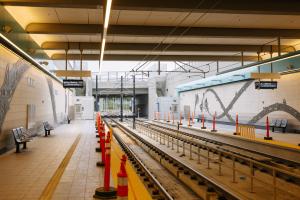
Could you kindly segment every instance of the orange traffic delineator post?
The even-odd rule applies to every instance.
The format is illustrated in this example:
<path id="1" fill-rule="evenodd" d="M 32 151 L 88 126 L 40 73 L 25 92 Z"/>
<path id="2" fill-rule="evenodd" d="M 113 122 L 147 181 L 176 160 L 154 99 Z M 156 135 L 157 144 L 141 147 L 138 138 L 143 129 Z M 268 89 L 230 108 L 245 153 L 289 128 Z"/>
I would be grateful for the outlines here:
<path id="1" fill-rule="evenodd" d="M 98 137 L 96 138 L 100 138 L 102 133 L 104 132 L 105 134 L 105 126 L 103 122 L 101 126 L 99 129 L 101 131 L 98 131 Z M 96 141 L 99 143 L 100 143 L 100 140 Z M 100 151 L 99 150 L 99 152 L 100 152 Z"/>
<path id="2" fill-rule="evenodd" d="M 269 119 L 267 115 L 266 122 L 266 137 L 263 138 L 266 140 L 272 140 L 272 137 L 270 137 L 270 132 Z"/>
<path id="3" fill-rule="evenodd" d="M 98 134 L 96 136 L 97 138 L 100 137 L 99 134 L 100 129 L 101 130 L 103 124 L 102 123 L 99 117 L 98 119 L 98 123 L 96 124 L 98 124 L 96 132 Z"/>
<path id="4" fill-rule="evenodd" d="M 239 133 L 239 127 L 238 114 L 236 114 L 236 132 L 235 130 L 234 135 L 238 135 Z"/>
<path id="5" fill-rule="evenodd" d="M 180 116 L 178 117 L 180 117 L 179 121 L 179 125 L 182 125 L 182 113 L 180 111 Z"/>
<path id="6" fill-rule="evenodd" d="M 93 197 L 99 199 L 111 199 L 116 198 L 116 196 L 117 192 L 115 188 L 110 186 L 110 167 L 111 169 L 110 163 L 111 155 L 110 157 L 111 152 L 110 135 L 111 134 L 107 134 L 107 138 L 105 142 L 105 160 L 104 179 L 104 186 L 102 187 L 97 188 Z"/>
<path id="7" fill-rule="evenodd" d="M 211 132 L 217 132 L 216 127 L 216 111 L 213 117 L 213 130 L 212 128 Z"/>
<path id="8" fill-rule="evenodd" d="M 188 125 L 189 127 L 193 125 L 191 125 L 191 120 L 190 111 L 188 114 Z"/>
<path id="9" fill-rule="evenodd" d="M 118 199 L 122 199 L 123 200 L 127 199 L 128 195 L 128 176 L 126 170 L 126 162 L 127 158 L 124 154 L 121 159 L 120 171 L 119 172 L 117 175 L 118 179 L 117 192 Z"/>
<path id="10" fill-rule="evenodd" d="M 205 124 L 205 120 L 203 112 L 202 115 L 202 125 L 201 129 L 206 129 Z"/>
<path id="11" fill-rule="evenodd" d="M 96 152 L 101 152 L 102 151 L 101 142 L 101 136 L 104 135 L 105 135 L 105 128 L 104 123 L 102 127 L 101 125 L 101 128 L 99 130 L 99 136 L 100 140 L 96 142 L 100 143 L 99 144 L 99 147 L 96 147 Z"/>
<path id="12" fill-rule="evenodd" d="M 168 115 L 167 122 L 170 122 L 170 112 L 168 112 Z"/>
<path id="13" fill-rule="evenodd" d="M 101 136 L 100 137 L 101 156 L 101 161 L 99 161 L 95 164 L 99 167 L 104 166 L 105 164 L 105 147 L 106 149 L 105 144 L 106 146 L 105 137 L 105 132 L 102 132 Z M 108 135 L 107 137 L 109 137 L 110 134 L 108 130 L 107 136 Z"/>

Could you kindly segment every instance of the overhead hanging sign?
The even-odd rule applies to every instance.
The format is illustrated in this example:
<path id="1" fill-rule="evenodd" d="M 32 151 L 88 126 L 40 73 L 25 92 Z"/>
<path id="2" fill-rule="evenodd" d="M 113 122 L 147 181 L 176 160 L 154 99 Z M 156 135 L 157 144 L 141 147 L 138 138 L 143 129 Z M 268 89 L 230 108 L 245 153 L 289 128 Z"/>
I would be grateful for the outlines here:
<path id="1" fill-rule="evenodd" d="M 83 80 L 71 79 L 67 79 L 63 80 L 63 87 L 66 88 L 83 88 L 84 85 Z"/>
<path id="2" fill-rule="evenodd" d="M 56 71 L 55 70 L 56 76 L 63 77 L 91 77 L 91 71 L 87 70 L 89 71 L 83 70 L 82 71 L 76 70 L 57 70 Z"/>
<path id="3" fill-rule="evenodd" d="M 277 89 L 277 81 L 257 81 L 259 82 L 255 82 L 255 89 Z"/>

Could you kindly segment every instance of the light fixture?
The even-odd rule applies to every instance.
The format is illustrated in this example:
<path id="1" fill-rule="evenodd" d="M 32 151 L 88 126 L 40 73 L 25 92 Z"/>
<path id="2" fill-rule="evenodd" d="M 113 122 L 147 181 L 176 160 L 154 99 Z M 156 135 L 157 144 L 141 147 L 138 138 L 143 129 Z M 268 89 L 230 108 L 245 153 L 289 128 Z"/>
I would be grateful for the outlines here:
<path id="1" fill-rule="evenodd" d="M 103 29 L 101 45 L 100 54 L 99 73 L 100 75 L 101 71 L 103 60 L 105 47 L 107 31 L 109 23 L 110 14 L 111 10 L 112 0 L 106 0 L 105 8 L 104 13 L 104 18 Z"/>

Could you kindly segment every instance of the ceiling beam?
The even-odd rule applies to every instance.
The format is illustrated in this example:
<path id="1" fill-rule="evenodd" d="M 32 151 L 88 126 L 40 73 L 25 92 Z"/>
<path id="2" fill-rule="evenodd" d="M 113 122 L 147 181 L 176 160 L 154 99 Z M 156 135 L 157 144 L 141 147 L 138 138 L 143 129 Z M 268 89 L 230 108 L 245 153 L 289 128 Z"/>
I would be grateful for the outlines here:
<path id="1" fill-rule="evenodd" d="M 104 56 L 104 60 L 111 61 L 136 61 L 143 60 L 154 61 L 158 60 L 163 61 L 241 61 L 241 57 L 239 56 L 221 56 L 199 55 L 159 55 L 161 56 L 153 55 L 145 55 L 115 54 L 107 54 L 105 55 Z M 82 57 L 83 60 L 99 60 L 99 54 L 83 54 Z M 52 60 L 64 60 L 66 59 L 65 54 L 53 54 L 51 57 Z M 68 54 L 67 58 L 70 60 L 80 60 L 80 54 Z M 244 56 L 244 61 L 257 61 L 257 56 Z"/>
<path id="2" fill-rule="evenodd" d="M 188 36 L 215 37 L 244 37 L 271 38 L 275 37 L 294 38 L 300 38 L 300 29 L 269 29 L 247 28 L 223 28 L 201 27 L 194 27 L 185 32 L 184 36 Z M 52 34 L 81 35 L 102 34 L 102 25 L 98 24 L 69 24 L 47 23 L 31 23 L 26 27 L 26 31 L 31 34 Z M 165 36 L 170 34 L 170 36 L 181 36 L 183 32 L 188 28 L 184 27 L 177 28 L 171 35 L 170 32 L 175 28 L 170 26 L 149 26 L 127 25 L 110 25 L 108 32 L 108 36 L 147 36 L 151 37 L 156 36 Z"/>
<path id="3" fill-rule="evenodd" d="M 193 52 L 202 51 L 231 52 L 277 52 L 278 50 L 277 45 L 236 45 L 220 44 L 222 45 L 216 44 L 170 44 L 172 45 L 166 44 L 160 44 L 158 47 L 158 43 L 106 43 L 106 51 L 148 51 L 153 50 L 158 51 L 162 51 L 167 48 L 166 52 L 173 51 L 182 51 Z M 99 50 L 101 44 L 94 42 L 45 42 L 40 46 L 45 50 L 67 50 L 65 49 L 74 50 Z M 282 45 L 281 48 L 282 52 L 291 52 L 295 51 L 294 47 L 285 45 Z"/>
<path id="4" fill-rule="evenodd" d="M 297 0 L 276 1 L 272 0 L 252 0 L 246 3 L 240 0 L 206 0 L 202 1 L 196 0 L 186 0 L 182 1 L 166 0 L 162 1 L 156 0 L 114 0 L 112 10 L 129 10 L 152 11 L 162 11 L 185 12 L 189 12 L 193 10 L 193 12 L 227 13 L 246 14 L 257 14 L 290 15 L 300 15 L 300 2 Z M 48 0 L 0 0 L 3 5 L 18 6 L 45 7 L 79 8 L 90 8 L 95 9 L 103 6 L 103 1 L 97 0 L 62 0 L 58 1 Z"/>

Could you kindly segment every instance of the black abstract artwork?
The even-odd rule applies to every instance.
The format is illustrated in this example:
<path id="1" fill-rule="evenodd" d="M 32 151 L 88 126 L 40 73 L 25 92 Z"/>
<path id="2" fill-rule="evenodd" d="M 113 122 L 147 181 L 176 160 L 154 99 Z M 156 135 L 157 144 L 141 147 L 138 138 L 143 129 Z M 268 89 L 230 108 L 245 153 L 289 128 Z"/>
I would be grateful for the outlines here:
<path id="1" fill-rule="evenodd" d="M 236 92 L 233 98 L 227 106 L 226 107 L 217 93 L 213 88 L 209 88 L 207 89 L 203 92 L 201 101 L 199 101 L 199 94 L 196 94 L 195 99 L 195 109 L 199 102 L 200 102 L 199 109 L 200 107 L 200 112 L 204 112 L 205 110 L 211 117 L 215 114 L 209 110 L 209 103 L 206 96 L 209 93 L 213 94 L 220 106 L 222 110 L 222 112 L 216 115 L 216 118 L 219 119 L 226 117 L 229 121 L 234 123 L 235 119 L 230 115 L 230 111 L 238 100 L 254 81 L 255 80 L 252 80 L 245 82 L 243 86 Z M 287 113 L 291 115 L 299 121 L 300 121 L 300 113 L 296 109 L 292 107 L 287 104 L 286 100 L 282 100 L 284 101 L 281 103 L 275 103 L 266 107 L 248 121 L 248 124 L 254 124 L 258 122 L 258 121 L 270 113 L 277 111 L 282 111 Z"/>

